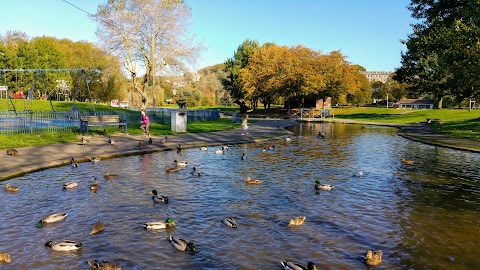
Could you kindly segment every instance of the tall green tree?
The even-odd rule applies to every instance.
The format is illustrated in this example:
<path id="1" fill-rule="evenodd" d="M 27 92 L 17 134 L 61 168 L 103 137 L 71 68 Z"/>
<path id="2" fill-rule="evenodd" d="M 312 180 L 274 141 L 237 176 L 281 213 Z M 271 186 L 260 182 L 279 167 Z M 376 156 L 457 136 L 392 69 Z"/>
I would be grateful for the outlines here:
<path id="1" fill-rule="evenodd" d="M 222 85 L 224 86 L 225 90 L 229 92 L 231 97 L 235 100 L 235 103 L 239 104 L 242 112 L 246 112 L 247 108 L 245 100 L 245 93 L 242 89 L 238 83 L 238 78 L 240 70 L 248 65 L 249 60 L 249 56 L 255 52 L 259 47 L 258 41 L 247 39 L 240 45 L 234 53 L 233 57 L 226 60 L 224 64 L 226 65 L 224 70 L 227 74 L 226 78 L 222 80 Z"/>
<path id="2" fill-rule="evenodd" d="M 394 79 L 400 82 L 408 83 L 410 90 L 420 95 L 430 94 L 434 96 L 437 101 L 437 107 L 441 109 L 443 97 L 450 94 L 460 99 L 464 97 L 472 97 L 478 94 L 480 71 L 480 0 L 445 0 L 441 1 L 423 0 L 412 0 L 409 8 L 412 12 L 412 17 L 419 21 L 413 25 L 413 32 L 404 43 L 407 47 L 407 51 L 402 54 L 402 65 L 396 72 Z"/>

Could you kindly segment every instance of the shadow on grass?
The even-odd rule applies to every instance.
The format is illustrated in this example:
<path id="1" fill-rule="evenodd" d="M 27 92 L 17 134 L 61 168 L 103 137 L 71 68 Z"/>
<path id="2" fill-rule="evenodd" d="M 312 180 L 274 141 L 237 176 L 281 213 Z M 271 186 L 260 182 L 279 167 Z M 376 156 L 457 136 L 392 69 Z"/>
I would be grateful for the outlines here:
<path id="1" fill-rule="evenodd" d="M 355 114 L 344 114 L 336 115 L 335 117 L 347 119 L 382 119 L 400 116 L 403 114 L 388 114 L 368 113 L 357 113 Z"/>
<path id="2" fill-rule="evenodd" d="M 480 141 L 480 118 L 476 118 L 478 119 L 473 119 L 464 121 L 448 122 L 440 124 L 435 124 L 434 127 L 435 131 L 467 139 L 476 140 Z"/>

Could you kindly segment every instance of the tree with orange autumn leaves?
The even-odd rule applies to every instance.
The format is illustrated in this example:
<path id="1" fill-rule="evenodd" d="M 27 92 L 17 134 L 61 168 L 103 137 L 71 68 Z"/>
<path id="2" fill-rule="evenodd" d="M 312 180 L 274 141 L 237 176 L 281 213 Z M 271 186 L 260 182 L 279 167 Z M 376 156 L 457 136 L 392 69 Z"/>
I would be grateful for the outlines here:
<path id="1" fill-rule="evenodd" d="M 333 51 L 327 55 L 299 45 L 294 47 L 281 46 L 271 43 L 265 43 L 248 56 L 248 64 L 239 70 L 236 84 L 240 90 L 240 98 L 250 101 L 251 106 L 255 109 L 260 101 L 265 107 L 269 107 L 275 100 L 294 101 L 301 105 L 304 98 L 323 98 L 332 97 L 333 102 L 342 104 L 351 103 L 359 104 L 371 102 L 371 95 L 370 86 L 366 77 L 357 66 L 351 65 L 340 51 Z"/>

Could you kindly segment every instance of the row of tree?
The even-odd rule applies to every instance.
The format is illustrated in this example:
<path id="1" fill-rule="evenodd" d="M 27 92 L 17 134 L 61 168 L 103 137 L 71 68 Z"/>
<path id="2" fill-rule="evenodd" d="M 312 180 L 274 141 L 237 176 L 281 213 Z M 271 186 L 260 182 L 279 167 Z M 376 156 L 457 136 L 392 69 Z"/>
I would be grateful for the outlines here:
<path id="1" fill-rule="evenodd" d="M 223 81 L 224 87 L 243 109 L 247 109 L 247 102 L 255 109 L 260 101 L 267 108 L 273 103 L 284 102 L 290 106 L 302 106 L 304 99 L 323 99 L 331 96 L 334 103 L 344 104 L 348 103 L 363 104 L 371 102 L 371 94 L 369 82 L 364 73 L 365 69 L 357 65 L 352 65 L 340 51 L 334 51 L 327 54 L 300 46 L 293 47 L 279 46 L 273 43 L 267 43 L 260 46 L 257 41 L 246 40 L 238 48 L 233 57 L 225 61 L 225 69 L 227 76 Z"/>
<path id="2" fill-rule="evenodd" d="M 51 37 L 41 37 L 29 38 L 25 33 L 9 31 L 5 34 L 0 36 L 0 65 L 3 69 L 22 70 L 57 69 L 61 70 L 68 69 L 85 69 L 93 99 L 105 100 L 116 99 L 126 96 L 127 81 L 121 70 L 121 66 L 117 58 L 89 42 L 74 42 L 68 39 L 58 39 Z M 29 89 L 35 88 L 34 94 L 41 93 L 40 95 L 45 96 L 47 91 L 51 94 L 55 92 L 57 85 L 57 80 L 67 81 L 70 86 L 72 98 L 76 89 L 78 89 L 77 99 L 81 100 L 90 99 L 86 86 L 85 76 L 80 72 L 46 72 L 42 73 L 36 72 L 9 71 L 2 74 L 1 85 L 6 84 L 12 92 L 22 92 L 26 94 Z"/>

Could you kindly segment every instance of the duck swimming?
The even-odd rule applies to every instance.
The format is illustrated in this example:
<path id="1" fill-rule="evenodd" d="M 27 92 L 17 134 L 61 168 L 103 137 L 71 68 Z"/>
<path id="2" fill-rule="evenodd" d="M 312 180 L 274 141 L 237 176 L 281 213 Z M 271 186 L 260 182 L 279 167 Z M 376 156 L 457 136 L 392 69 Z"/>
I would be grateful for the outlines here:
<path id="1" fill-rule="evenodd" d="M 90 190 L 93 191 L 95 191 L 99 189 L 99 186 L 97 178 L 95 176 L 94 180 L 94 184 L 90 186 Z"/>
<path id="2" fill-rule="evenodd" d="M 113 174 L 108 171 L 106 172 L 105 173 L 104 178 L 107 180 L 117 178 L 121 177 L 117 174 Z"/>
<path id="3" fill-rule="evenodd" d="M 261 180 L 253 179 L 249 178 L 251 177 L 247 177 L 245 181 L 246 184 L 259 184 L 263 182 Z"/>
<path id="4" fill-rule="evenodd" d="M 223 146 L 222 146 L 221 150 L 215 150 L 214 154 L 219 154 L 223 155 L 224 154 L 224 150 L 225 150 Z"/>
<path id="5" fill-rule="evenodd" d="M 197 171 L 197 170 L 194 166 L 193 168 L 192 175 L 195 176 L 199 177 L 203 174 L 201 172 Z"/>
<path id="6" fill-rule="evenodd" d="M 48 215 L 39 221 L 37 222 L 36 227 L 40 228 L 41 227 L 45 224 L 58 222 L 64 220 L 67 216 L 69 214 L 65 213 L 56 213 L 54 214 Z"/>
<path id="7" fill-rule="evenodd" d="M 8 192 L 14 193 L 19 191 L 19 188 L 15 186 L 12 186 L 8 184 L 5 185 L 5 190 Z"/>
<path id="8" fill-rule="evenodd" d="M 91 232 L 88 234 L 94 234 L 104 231 L 106 226 L 101 221 L 97 221 L 93 226 L 93 228 Z"/>
<path id="9" fill-rule="evenodd" d="M 402 164 L 409 165 L 413 165 L 414 161 L 412 160 L 407 160 L 403 158 L 402 157 L 401 162 Z"/>
<path id="10" fill-rule="evenodd" d="M 93 155 L 90 159 L 91 162 L 96 163 L 94 162 L 98 162 L 102 159 L 100 158 L 95 158 Z"/>
<path id="11" fill-rule="evenodd" d="M 173 246 L 177 249 L 181 251 L 197 251 L 197 250 L 193 243 L 183 239 L 171 235 L 169 238 L 170 241 L 172 245 Z"/>
<path id="12" fill-rule="evenodd" d="M 376 251 L 368 250 L 364 258 L 366 264 L 369 265 L 374 266 L 379 265 L 382 261 L 383 252 L 381 251 Z"/>
<path id="13" fill-rule="evenodd" d="M 318 180 L 316 180 L 315 183 L 315 189 L 320 190 L 332 190 L 334 186 L 329 184 L 323 184 Z"/>
<path id="14" fill-rule="evenodd" d="M 153 194 L 152 199 L 154 203 L 168 203 L 169 201 L 169 199 L 167 197 L 163 196 L 159 196 L 157 191 L 152 189 L 151 194 Z"/>
<path id="15" fill-rule="evenodd" d="M 49 241 L 45 243 L 45 246 L 47 246 L 51 248 L 56 251 L 70 251 L 77 250 L 82 247 L 82 244 L 78 242 L 67 240 L 59 242 L 57 242 Z"/>
<path id="16" fill-rule="evenodd" d="M 177 167 L 186 167 L 188 163 L 185 161 L 180 161 L 174 160 L 174 165 Z"/>
<path id="17" fill-rule="evenodd" d="M 289 227 L 292 226 L 299 226 L 303 224 L 306 218 L 305 216 L 300 216 L 290 220 L 288 225 Z"/>
<path id="18" fill-rule="evenodd" d="M 89 260 L 88 263 L 91 267 L 91 269 L 98 270 L 121 270 L 121 267 L 116 264 L 116 263 L 108 261 Z"/>
<path id="19" fill-rule="evenodd" d="M 171 167 L 167 166 L 166 168 L 166 172 L 170 174 L 170 173 L 174 173 L 179 171 L 181 169 L 178 167 Z"/>
<path id="20" fill-rule="evenodd" d="M 245 153 L 242 153 L 241 160 L 245 160 L 246 158 Z"/>
<path id="21" fill-rule="evenodd" d="M 69 182 L 63 185 L 63 189 L 72 189 L 77 187 L 78 185 L 78 183 L 76 182 Z"/>
<path id="22" fill-rule="evenodd" d="M 166 218 L 168 219 L 164 222 L 159 221 L 146 223 L 142 225 L 144 228 L 145 229 L 154 230 L 165 229 L 169 227 L 173 227 L 176 225 L 174 221 L 170 218 Z"/>
<path id="23" fill-rule="evenodd" d="M 317 269 L 314 263 L 312 262 L 308 262 L 308 264 L 309 265 L 305 266 L 302 264 L 293 262 L 285 261 L 281 261 L 282 267 L 283 265 L 284 270 L 315 270 Z"/>
<path id="24" fill-rule="evenodd" d="M 238 227 L 237 223 L 233 217 L 228 217 L 224 219 L 223 220 L 222 222 L 229 227 L 234 228 L 238 228 Z"/>
<path id="25" fill-rule="evenodd" d="M 74 168 L 78 168 L 78 164 L 73 157 L 72 157 L 70 161 L 71 167 Z"/>
<path id="26" fill-rule="evenodd" d="M 207 151 L 208 149 L 208 147 L 200 147 L 200 151 Z"/>
<path id="27" fill-rule="evenodd" d="M 9 263 L 11 262 L 11 258 L 9 254 L 7 253 L 0 253 L 0 262 L 5 263 Z"/>

